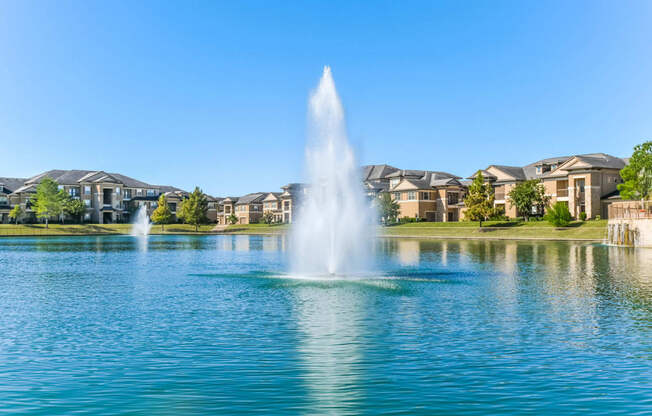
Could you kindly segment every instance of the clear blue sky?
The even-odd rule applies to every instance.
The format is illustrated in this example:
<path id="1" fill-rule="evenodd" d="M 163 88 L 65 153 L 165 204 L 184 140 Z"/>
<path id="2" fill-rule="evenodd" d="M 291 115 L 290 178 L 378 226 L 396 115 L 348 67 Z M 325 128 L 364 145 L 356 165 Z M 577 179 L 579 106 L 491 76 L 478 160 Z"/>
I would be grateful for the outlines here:
<path id="1" fill-rule="evenodd" d="M 464 176 L 491 163 L 522 165 L 543 157 L 600 151 L 626 157 L 637 142 L 652 137 L 652 1 L 576 1 L 366 2 L 350 0 L 322 2 L 261 1 L 238 2 L 3 1 L 0 10 L 0 176 L 30 176 L 49 168 L 99 169 L 123 173 L 153 183 L 170 184 L 190 189 L 196 184 L 214 195 L 236 195 L 254 191 L 272 191 L 302 176 L 308 94 L 318 81 L 323 65 L 330 64 L 347 113 L 350 135 L 362 163 L 388 163 L 401 168 L 444 170 Z"/>

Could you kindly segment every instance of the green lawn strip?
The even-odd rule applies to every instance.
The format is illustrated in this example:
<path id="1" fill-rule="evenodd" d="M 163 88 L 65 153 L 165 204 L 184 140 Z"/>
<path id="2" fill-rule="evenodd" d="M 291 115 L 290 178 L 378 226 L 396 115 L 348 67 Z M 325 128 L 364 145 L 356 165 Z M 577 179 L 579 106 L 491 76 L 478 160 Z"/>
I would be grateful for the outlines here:
<path id="1" fill-rule="evenodd" d="M 238 224 L 234 225 L 229 225 L 222 233 L 243 234 L 280 234 L 285 233 L 288 229 L 288 225 L 284 224 L 245 224 L 241 225 Z"/>
<path id="2" fill-rule="evenodd" d="M 569 227 L 558 229 L 547 224 L 539 222 L 539 226 L 525 225 L 502 226 L 484 227 L 471 226 L 461 227 L 422 227 L 402 225 L 382 228 L 382 235 L 393 236 L 444 238 L 482 238 L 547 239 L 574 239 L 603 240 L 606 235 L 606 222 L 601 225 L 595 225 L 587 223 L 574 224 Z"/>
<path id="3" fill-rule="evenodd" d="M 22 224 L 16 225 L 4 224 L 0 224 L 0 236 L 41 236 L 74 235 L 129 234 L 131 230 L 131 224 L 50 224 L 47 229 L 44 224 Z M 166 234 L 189 233 L 195 233 L 194 226 L 183 224 L 171 224 L 165 226 L 165 232 L 161 231 L 161 225 L 152 225 L 151 234 Z M 214 225 L 201 225 L 198 232 L 209 232 L 213 229 Z"/>
<path id="4" fill-rule="evenodd" d="M 558 229 L 543 221 L 519 222 L 485 222 L 481 229 L 477 223 L 470 222 L 430 223 L 426 222 L 406 224 L 381 228 L 380 235 L 395 237 L 464 238 L 547 239 L 578 239 L 603 240 L 606 235 L 606 220 L 597 221 L 575 222 L 569 227 Z M 50 224 L 48 229 L 42 224 L 13 225 L 7 224 L 0 224 L 0 236 L 92 235 L 105 234 L 130 234 L 131 224 L 94 224 L 72 225 Z M 289 226 L 276 224 L 250 224 L 246 225 L 230 225 L 222 233 L 228 234 L 281 234 L 288 231 Z M 166 226 L 163 232 L 160 225 L 152 225 L 151 234 L 196 234 L 194 226 L 183 224 L 171 224 Z M 211 233 L 215 225 L 201 225 L 198 233 Z"/>

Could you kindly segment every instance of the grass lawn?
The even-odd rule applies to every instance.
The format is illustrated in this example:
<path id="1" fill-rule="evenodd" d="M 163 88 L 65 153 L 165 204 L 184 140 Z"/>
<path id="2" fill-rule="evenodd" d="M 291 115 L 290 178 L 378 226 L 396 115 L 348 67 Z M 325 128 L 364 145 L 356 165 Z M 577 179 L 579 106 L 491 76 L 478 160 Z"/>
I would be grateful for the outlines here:
<path id="1" fill-rule="evenodd" d="M 577 221 L 562 229 L 558 229 L 544 221 L 532 221 L 528 222 L 516 221 L 497 221 L 483 222 L 482 228 L 475 222 L 426 223 L 426 222 L 405 224 L 383 228 L 382 234 L 389 236 L 407 236 L 416 237 L 469 238 L 540 239 L 582 239 L 601 240 L 606 237 L 606 231 L 607 220 L 593 220 L 591 221 Z"/>
<path id="2" fill-rule="evenodd" d="M 411 223 L 381 228 L 380 234 L 384 236 L 438 238 L 491 238 L 514 239 L 578 239 L 603 240 L 606 235 L 606 220 L 574 222 L 570 226 L 563 229 L 557 229 L 545 221 L 536 221 L 526 222 L 518 221 L 484 222 L 481 229 L 476 222 L 429 222 Z M 0 236 L 92 235 L 101 234 L 130 234 L 131 224 L 94 224 L 72 225 L 51 224 L 47 230 L 43 224 L 14 225 L 0 224 Z M 281 224 L 249 224 L 247 225 L 230 225 L 220 234 L 281 234 L 288 231 L 289 226 Z M 161 225 L 152 225 L 151 234 L 191 234 L 195 233 L 193 226 L 182 224 L 165 225 L 165 232 L 161 231 Z M 199 229 L 199 233 L 210 233 L 215 225 L 202 225 Z"/>
<path id="3" fill-rule="evenodd" d="M 252 234 L 281 234 L 286 232 L 290 227 L 286 224 L 251 224 L 241 225 L 237 224 L 235 225 L 230 225 L 222 232 L 225 233 Z"/>
<path id="4" fill-rule="evenodd" d="M 59 224 L 51 224 L 46 229 L 44 224 L 22 224 L 16 225 L 4 224 L 0 224 L 0 236 L 34 236 L 57 235 L 86 235 L 109 234 L 129 234 L 131 229 L 131 224 L 67 224 L 63 225 Z M 161 232 L 161 225 L 152 225 L 151 234 L 161 234 L 194 233 L 194 226 L 183 224 L 171 224 L 165 226 L 165 232 Z M 215 225 L 202 225 L 199 229 L 200 232 L 210 232 Z"/>

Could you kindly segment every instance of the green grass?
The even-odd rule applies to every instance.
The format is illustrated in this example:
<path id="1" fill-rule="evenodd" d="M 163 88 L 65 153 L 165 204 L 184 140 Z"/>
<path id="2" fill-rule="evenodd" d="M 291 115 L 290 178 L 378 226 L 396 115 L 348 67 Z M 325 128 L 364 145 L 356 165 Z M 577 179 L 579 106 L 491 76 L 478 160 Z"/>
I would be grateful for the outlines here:
<path id="1" fill-rule="evenodd" d="M 477 222 L 426 223 L 410 223 L 383 228 L 383 234 L 389 236 L 400 236 L 442 238 L 491 238 L 514 239 L 580 239 L 601 240 L 605 238 L 607 220 L 577 221 L 562 229 L 558 229 L 545 221 L 497 221 L 483 222 L 482 229 Z"/>
<path id="2" fill-rule="evenodd" d="M 225 229 L 224 233 L 252 234 L 281 234 L 285 232 L 289 229 L 288 225 L 284 224 L 251 224 L 241 225 L 238 224 L 234 225 L 230 225 Z"/>
<path id="3" fill-rule="evenodd" d="M 563 229 L 558 229 L 544 221 L 502 221 L 484 222 L 481 229 L 476 222 L 429 222 L 411 223 L 381 228 L 381 235 L 392 236 L 435 238 L 490 238 L 513 239 L 575 239 L 602 240 L 606 235 L 606 220 L 597 221 L 573 222 L 570 226 Z M 0 236 L 92 235 L 103 234 L 130 234 L 131 224 L 95 224 L 71 225 L 51 224 L 47 230 L 43 224 L 23 225 L 14 225 L 0 224 Z M 227 234 L 281 234 L 287 232 L 290 226 L 281 224 L 249 224 L 247 225 L 231 225 L 219 233 Z M 191 234 L 195 233 L 193 226 L 182 224 L 165 225 L 165 232 L 161 231 L 161 225 L 154 225 L 151 230 L 151 234 Z M 199 233 L 210 233 L 215 225 L 204 225 L 199 228 Z"/>
<path id="4" fill-rule="evenodd" d="M 44 224 L 22 224 L 16 225 L 4 224 L 0 224 L 0 236 L 35 236 L 58 235 L 86 235 L 109 234 L 129 234 L 131 229 L 131 224 L 67 224 L 63 225 L 59 224 L 50 224 L 47 229 Z M 163 234 L 194 233 L 194 226 L 183 224 L 171 224 L 165 226 L 165 231 L 161 232 L 161 225 L 152 225 L 151 234 Z M 202 225 L 199 229 L 200 232 L 210 232 L 215 225 Z"/>

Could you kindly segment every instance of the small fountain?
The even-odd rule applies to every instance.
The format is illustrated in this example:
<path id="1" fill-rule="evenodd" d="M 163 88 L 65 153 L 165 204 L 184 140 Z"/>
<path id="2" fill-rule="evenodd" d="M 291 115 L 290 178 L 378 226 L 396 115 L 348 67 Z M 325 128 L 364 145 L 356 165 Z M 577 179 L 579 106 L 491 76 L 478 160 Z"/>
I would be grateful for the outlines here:
<path id="1" fill-rule="evenodd" d="M 135 220 L 132 225 L 131 232 L 130 234 L 133 236 L 147 236 L 149 233 L 152 225 L 147 214 L 147 208 L 143 205 L 138 209 Z"/>
<path id="2" fill-rule="evenodd" d="M 335 87 L 330 67 L 326 66 L 317 89 L 312 93 L 309 103 L 309 142 L 306 152 L 306 162 L 309 180 L 308 193 L 302 201 L 297 220 L 292 228 L 291 273 L 300 276 L 325 276 L 358 274 L 369 270 L 373 237 L 375 230 L 375 217 L 373 208 L 363 193 L 358 165 L 347 137 L 343 108 Z"/>

